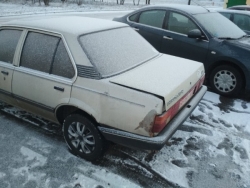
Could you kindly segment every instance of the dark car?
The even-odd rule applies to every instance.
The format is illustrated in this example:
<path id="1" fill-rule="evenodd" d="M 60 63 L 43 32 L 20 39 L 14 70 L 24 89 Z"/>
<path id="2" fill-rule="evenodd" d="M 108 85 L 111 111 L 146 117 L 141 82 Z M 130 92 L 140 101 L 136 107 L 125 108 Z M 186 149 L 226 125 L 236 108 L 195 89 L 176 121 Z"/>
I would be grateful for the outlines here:
<path id="1" fill-rule="evenodd" d="M 237 10 L 241 10 L 250 11 L 250 6 L 248 5 L 236 5 L 238 6 L 233 6 L 228 8 L 228 9 Z"/>
<path id="2" fill-rule="evenodd" d="M 250 91 L 250 39 L 248 35 L 238 27 L 218 12 L 213 12 L 202 7 L 197 6 L 179 5 L 175 5 L 156 6 L 150 6 L 137 10 L 119 18 L 114 18 L 114 21 L 124 22 L 128 24 L 137 31 L 160 52 L 193 60 L 203 62 L 206 70 L 206 83 L 209 84 L 214 91 L 220 94 L 228 96 L 234 96 L 244 89 L 248 92 Z"/>
<path id="3" fill-rule="evenodd" d="M 248 11 L 229 10 L 219 10 L 218 12 L 220 13 L 227 18 L 237 25 L 237 26 L 243 30 L 248 34 L 250 34 L 250 12 Z"/>

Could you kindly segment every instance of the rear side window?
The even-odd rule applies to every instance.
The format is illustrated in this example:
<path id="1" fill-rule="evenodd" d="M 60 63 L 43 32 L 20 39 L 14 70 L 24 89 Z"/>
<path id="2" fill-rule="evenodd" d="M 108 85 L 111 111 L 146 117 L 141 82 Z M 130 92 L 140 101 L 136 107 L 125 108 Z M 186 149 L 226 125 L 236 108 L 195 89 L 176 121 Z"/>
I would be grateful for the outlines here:
<path id="1" fill-rule="evenodd" d="M 65 47 L 62 40 L 60 40 L 59 44 L 56 51 L 54 60 L 52 68 L 52 74 L 68 78 L 72 78 L 74 75 L 74 69 L 72 64 Z"/>
<path id="2" fill-rule="evenodd" d="M 163 10 L 152 10 L 150 11 L 146 11 L 141 13 L 139 20 L 139 23 L 155 27 L 162 28 L 164 19 L 165 17 L 165 11 Z"/>
<path id="3" fill-rule="evenodd" d="M 24 67 L 43 72 L 59 76 L 68 78 L 72 78 L 75 74 L 74 69 L 65 47 L 62 40 L 58 37 L 45 34 L 37 33 L 33 32 L 29 32 L 26 39 L 23 49 L 21 59 L 20 65 Z"/>
<path id="4" fill-rule="evenodd" d="M 5 29 L 7 30 L 0 30 L 0 61 L 2 61 L 8 63 L 13 63 L 14 56 L 17 44 L 21 35 L 21 32 L 23 31 L 15 30 L 9 30 Z"/>

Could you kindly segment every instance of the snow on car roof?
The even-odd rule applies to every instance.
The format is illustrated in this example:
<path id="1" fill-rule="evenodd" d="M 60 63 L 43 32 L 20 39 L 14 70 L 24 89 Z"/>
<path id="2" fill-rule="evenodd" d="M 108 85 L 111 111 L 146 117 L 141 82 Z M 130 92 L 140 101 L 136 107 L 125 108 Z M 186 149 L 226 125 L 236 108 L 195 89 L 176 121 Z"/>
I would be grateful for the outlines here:
<path id="1" fill-rule="evenodd" d="M 14 26 L 27 28 L 31 28 L 50 31 L 52 32 L 65 33 L 69 33 L 77 35 L 89 33 L 98 31 L 127 26 L 126 24 L 101 19 L 91 18 L 76 16 L 44 16 L 44 18 L 38 17 L 26 18 L 12 21 L 2 24 L 2 26 Z"/>

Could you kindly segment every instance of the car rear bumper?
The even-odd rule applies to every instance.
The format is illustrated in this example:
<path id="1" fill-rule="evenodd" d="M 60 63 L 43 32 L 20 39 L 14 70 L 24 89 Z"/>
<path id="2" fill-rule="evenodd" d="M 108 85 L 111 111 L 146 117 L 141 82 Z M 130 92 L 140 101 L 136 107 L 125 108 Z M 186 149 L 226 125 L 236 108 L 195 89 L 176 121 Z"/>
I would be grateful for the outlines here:
<path id="1" fill-rule="evenodd" d="M 101 127 L 101 126 L 98 127 L 103 136 L 108 140 L 124 146 L 143 149 L 148 150 L 160 150 L 176 131 L 181 124 L 182 126 L 182 124 L 192 112 L 198 104 L 204 95 L 207 90 L 207 86 L 202 86 L 200 89 L 192 99 L 190 99 L 189 103 L 188 101 L 182 109 L 168 124 L 157 136 L 153 137 L 148 137 L 135 134 L 123 131 L 105 127 Z"/>

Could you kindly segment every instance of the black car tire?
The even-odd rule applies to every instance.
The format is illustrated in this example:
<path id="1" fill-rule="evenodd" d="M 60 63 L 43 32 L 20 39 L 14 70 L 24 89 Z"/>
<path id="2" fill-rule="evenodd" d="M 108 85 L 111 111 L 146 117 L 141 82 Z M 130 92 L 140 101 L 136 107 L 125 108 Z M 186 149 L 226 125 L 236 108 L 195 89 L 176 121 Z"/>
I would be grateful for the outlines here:
<path id="1" fill-rule="evenodd" d="M 94 161 L 103 155 L 105 148 L 105 140 L 97 129 L 97 128 L 94 123 L 87 118 L 82 115 L 78 114 L 73 114 L 68 116 L 65 120 L 63 125 L 64 135 L 65 140 L 69 148 L 70 152 L 77 156 L 78 156 L 89 161 Z"/>
<path id="2" fill-rule="evenodd" d="M 239 71 L 235 68 L 231 66 L 226 65 L 222 65 L 215 68 L 211 73 L 209 80 L 211 88 L 217 93 L 221 95 L 228 96 L 234 96 L 238 94 L 242 88 L 243 83 L 242 85 L 243 80 L 241 75 Z"/>

